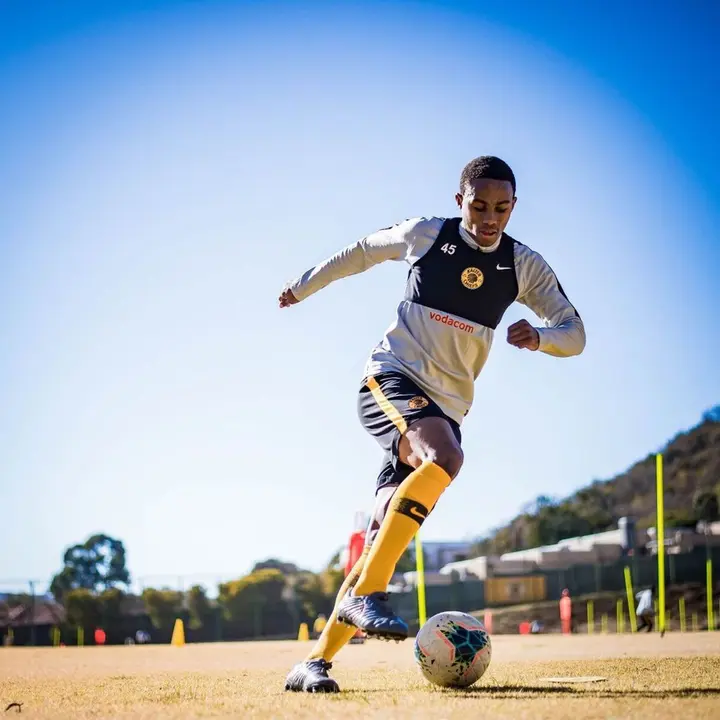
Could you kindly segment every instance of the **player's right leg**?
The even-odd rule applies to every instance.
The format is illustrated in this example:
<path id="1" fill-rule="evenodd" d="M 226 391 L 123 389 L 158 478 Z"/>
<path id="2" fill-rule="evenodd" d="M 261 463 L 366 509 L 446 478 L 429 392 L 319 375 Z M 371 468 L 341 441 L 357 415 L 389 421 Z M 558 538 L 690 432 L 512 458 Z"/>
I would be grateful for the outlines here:
<path id="1" fill-rule="evenodd" d="M 338 619 L 361 629 L 368 634 L 390 639 L 405 639 L 408 634 L 408 625 L 391 610 L 386 591 L 396 565 L 422 523 L 461 468 L 463 460 L 459 429 L 411 380 L 397 373 L 391 373 L 368 381 L 369 396 L 361 393 L 360 416 L 366 428 L 397 461 L 413 469 L 397 489 L 369 553 L 362 572 L 353 590 L 338 606 Z"/>

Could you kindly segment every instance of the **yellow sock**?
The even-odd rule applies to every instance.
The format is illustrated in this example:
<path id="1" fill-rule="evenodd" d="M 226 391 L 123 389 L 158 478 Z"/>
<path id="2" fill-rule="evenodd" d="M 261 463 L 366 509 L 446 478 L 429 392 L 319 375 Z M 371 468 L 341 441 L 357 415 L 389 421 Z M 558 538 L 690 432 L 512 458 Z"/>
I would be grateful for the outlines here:
<path id="1" fill-rule="evenodd" d="M 306 659 L 308 660 L 321 658 L 330 661 L 352 638 L 356 634 L 357 629 L 338 622 L 337 617 L 337 605 L 358 580 L 367 559 L 370 549 L 367 545 L 344 581 L 338 593 L 334 609 L 324 629 L 311 652 Z"/>
<path id="2" fill-rule="evenodd" d="M 378 533 L 372 545 L 361 574 L 354 588 L 354 594 L 363 595 L 386 590 L 398 561 L 428 514 L 453 479 L 440 467 L 429 461 L 424 463 L 407 477 L 397 489 L 389 506 Z"/>

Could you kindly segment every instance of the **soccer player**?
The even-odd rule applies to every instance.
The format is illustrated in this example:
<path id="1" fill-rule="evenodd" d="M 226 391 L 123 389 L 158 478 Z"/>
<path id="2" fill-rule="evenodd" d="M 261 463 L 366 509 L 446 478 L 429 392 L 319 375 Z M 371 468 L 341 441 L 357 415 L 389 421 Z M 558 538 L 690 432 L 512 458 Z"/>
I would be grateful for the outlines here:
<path id="1" fill-rule="evenodd" d="M 543 320 L 544 328 L 536 328 L 523 319 L 508 327 L 507 342 L 518 348 L 563 357 L 578 355 L 585 347 L 585 327 L 555 275 L 541 255 L 504 233 L 516 202 L 516 182 L 512 169 L 498 157 L 485 156 L 474 159 L 463 169 L 455 198 L 461 217 L 446 219 L 435 217 L 411 219 L 369 235 L 304 273 L 281 292 L 278 305 L 283 309 L 304 300 L 336 280 L 367 270 L 386 260 L 404 261 L 410 266 L 405 292 L 395 319 L 368 359 L 358 398 L 360 422 L 382 447 L 385 457 L 377 483 L 375 508 L 363 553 L 341 587 L 329 622 L 308 658 L 294 667 L 286 679 L 286 690 L 314 692 L 338 692 L 338 685 L 328 674 L 332 658 L 360 628 L 367 636 L 401 640 L 408 636 L 408 625 L 391 610 L 386 591 L 397 562 L 429 513 L 463 465 L 460 425 L 472 406 L 474 382 L 487 359 L 495 331 L 509 305 L 518 300 Z"/>

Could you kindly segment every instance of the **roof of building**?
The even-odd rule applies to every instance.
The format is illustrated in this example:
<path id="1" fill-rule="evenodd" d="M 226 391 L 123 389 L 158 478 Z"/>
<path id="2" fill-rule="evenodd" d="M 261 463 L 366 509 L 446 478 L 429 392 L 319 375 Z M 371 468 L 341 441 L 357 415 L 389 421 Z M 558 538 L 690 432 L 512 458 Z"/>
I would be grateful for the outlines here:
<path id="1" fill-rule="evenodd" d="M 0 627 L 18 627 L 23 626 L 56 625 L 65 621 L 65 611 L 62 605 L 52 600 L 37 599 L 35 603 L 23 603 L 10 605 L 4 602 L 0 602 Z"/>

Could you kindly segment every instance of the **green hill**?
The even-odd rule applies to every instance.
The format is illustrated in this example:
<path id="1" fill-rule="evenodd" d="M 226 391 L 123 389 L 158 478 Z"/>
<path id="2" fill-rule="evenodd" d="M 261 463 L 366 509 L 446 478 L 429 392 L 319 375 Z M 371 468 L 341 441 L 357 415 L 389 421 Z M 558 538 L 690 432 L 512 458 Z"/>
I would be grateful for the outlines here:
<path id="1" fill-rule="evenodd" d="M 563 539 L 616 528 L 618 519 L 624 516 L 634 516 L 639 527 L 653 526 L 655 521 L 655 455 L 651 454 L 620 475 L 608 480 L 598 480 L 561 501 L 541 495 L 507 525 L 499 528 L 477 542 L 473 549 L 475 555 L 496 554 L 556 543 Z M 702 421 L 695 427 L 674 437 L 664 449 L 666 527 L 694 526 L 697 520 L 718 520 L 718 497 L 720 493 L 720 405 L 704 414 Z"/>

